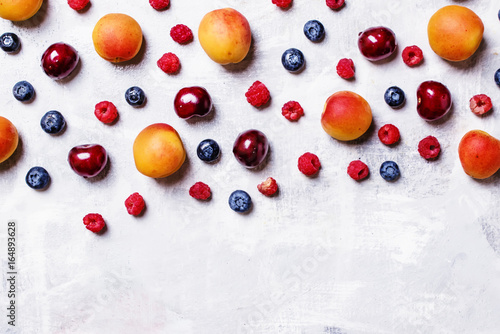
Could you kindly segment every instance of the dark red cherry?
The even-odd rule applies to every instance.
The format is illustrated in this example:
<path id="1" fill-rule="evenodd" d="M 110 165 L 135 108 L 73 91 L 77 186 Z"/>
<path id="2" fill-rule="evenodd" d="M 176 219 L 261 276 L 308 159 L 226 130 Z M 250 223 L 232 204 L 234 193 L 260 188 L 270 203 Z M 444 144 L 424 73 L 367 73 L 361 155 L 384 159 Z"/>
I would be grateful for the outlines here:
<path id="1" fill-rule="evenodd" d="M 212 107 L 212 101 L 210 96 L 208 92 L 202 87 L 195 86 L 193 87 L 186 87 L 181 89 L 176 95 L 174 101 L 174 108 L 176 113 L 179 117 L 184 119 L 188 119 L 194 116 L 200 117 L 204 117 L 211 111 Z"/>
<path id="2" fill-rule="evenodd" d="M 239 134 L 233 146 L 233 153 L 239 163 L 248 168 L 252 168 L 256 167 L 264 161 L 268 152 L 269 148 L 269 144 L 266 136 L 261 132 L 257 130 L 252 129 Z"/>
<path id="3" fill-rule="evenodd" d="M 107 161 L 107 153 L 105 149 L 100 145 L 96 144 L 87 144 L 73 147 L 70 151 L 68 155 L 68 161 L 71 167 L 77 174 L 86 178 L 96 176 L 103 170 L 106 165 Z"/>
<path id="4" fill-rule="evenodd" d="M 384 59 L 393 54 L 397 47 L 396 37 L 394 33 L 391 29 L 381 26 L 369 28 L 358 34 L 358 47 L 364 57 L 372 61 L 376 61 Z"/>
<path id="5" fill-rule="evenodd" d="M 42 54 L 41 65 L 45 73 L 50 77 L 54 79 L 62 79 L 70 75 L 77 65 L 79 60 L 79 56 L 76 50 L 71 46 L 67 44 L 63 43 L 55 43 L 48 47 L 46 51 Z"/>
<path id="6" fill-rule="evenodd" d="M 428 121 L 436 120 L 444 116 L 450 109 L 452 104 L 450 92 L 445 85 L 435 81 L 426 81 L 421 83 L 417 90 L 417 110 L 419 115 L 424 119 Z"/>

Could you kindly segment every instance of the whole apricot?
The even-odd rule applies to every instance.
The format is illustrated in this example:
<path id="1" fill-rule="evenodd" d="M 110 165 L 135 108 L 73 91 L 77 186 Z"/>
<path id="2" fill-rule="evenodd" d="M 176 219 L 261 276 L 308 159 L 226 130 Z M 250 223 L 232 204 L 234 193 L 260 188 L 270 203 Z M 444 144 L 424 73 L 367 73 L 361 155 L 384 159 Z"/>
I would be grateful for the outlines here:
<path id="1" fill-rule="evenodd" d="M 26 20 L 30 18 L 36 14 L 40 8 L 44 0 L 2 0 L 0 3 L 0 16 L 1 18 L 13 21 L 21 21 Z"/>
<path id="2" fill-rule="evenodd" d="M 489 177 L 496 173 L 500 167 L 500 140 L 481 130 L 473 130 L 466 133 L 462 138 L 458 146 L 459 159 L 466 174 L 477 179 L 484 179 Z"/>
<path id="3" fill-rule="evenodd" d="M 19 138 L 18 137 L 18 133 L 16 128 L 7 118 L 0 116 L 0 163 L 6 160 L 13 154 L 16 149 L 18 145 Z"/>
<path id="4" fill-rule="evenodd" d="M 432 49 L 436 54 L 445 59 L 451 61 L 462 61 L 473 55 L 478 48 L 482 40 L 484 28 L 482 20 L 471 10 L 465 7 L 457 5 L 449 5 L 440 9 L 430 18 L 427 29 L 429 42 Z"/>
<path id="5" fill-rule="evenodd" d="M 372 114 L 370 106 L 364 98 L 354 92 L 348 91 L 340 91 L 333 94 L 326 100 L 321 118 L 321 124 L 323 128 L 329 135 L 338 140 L 344 141 L 348 141 L 356 139 L 363 135 L 368 129 L 372 121 Z"/>

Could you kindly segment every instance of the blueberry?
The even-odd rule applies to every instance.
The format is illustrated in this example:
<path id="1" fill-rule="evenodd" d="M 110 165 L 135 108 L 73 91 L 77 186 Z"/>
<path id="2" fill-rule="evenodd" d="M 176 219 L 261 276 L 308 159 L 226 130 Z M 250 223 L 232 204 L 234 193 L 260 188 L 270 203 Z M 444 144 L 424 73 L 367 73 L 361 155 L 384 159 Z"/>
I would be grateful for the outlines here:
<path id="1" fill-rule="evenodd" d="M 48 111 L 41 119 L 40 124 L 43 130 L 47 133 L 52 134 L 56 134 L 60 132 L 64 127 L 66 123 L 64 118 L 62 114 L 58 111 L 52 110 L 53 111 Z"/>
<path id="2" fill-rule="evenodd" d="M 285 69 L 286 69 L 291 72 L 296 72 L 300 70 L 301 70 L 305 63 L 305 61 L 303 53 L 299 50 L 295 48 L 290 48 L 285 51 L 282 56 L 281 61 Z"/>
<path id="3" fill-rule="evenodd" d="M 217 142 L 211 139 L 206 139 L 202 141 L 198 144 L 197 150 L 197 154 L 198 156 L 202 161 L 211 162 L 215 161 L 219 156 L 220 154 L 220 150 L 219 146 Z"/>
<path id="4" fill-rule="evenodd" d="M 32 167 L 28 172 L 26 176 L 25 180 L 28 186 L 34 189 L 38 190 L 43 189 L 47 187 L 50 181 L 50 177 L 47 171 L 43 167 L 35 166 L 37 167 Z"/>
<path id="5" fill-rule="evenodd" d="M 383 162 L 380 168 L 380 173 L 381 177 L 387 181 L 393 181 L 400 177 L 400 173 L 399 166 L 393 161 L 386 161 L 384 162 Z"/>
<path id="6" fill-rule="evenodd" d="M 401 107 L 405 101 L 405 94 L 403 90 L 396 86 L 393 86 L 388 88 L 385 92 L 384 97 L 385 102 L 390 106 L 394 108 Z"/>
<path id="7" fill-rule="evenodd" d="M 19 48 L 20 46 L 20 42 L 19 38 L 16 34 L 7 32 L 7 33 L 2 34 L 0 37 L 0 48 L 4 51 L 8 53 L 16 52 Z"/>
<path id="8" fill-rule="evenodd" d="M 500 68 L 495 72 L 494 77 L 494 79 L 497 85 L 500 87 Z"/>
<path id="9" fill-rule="evenodd" d="M 15 84 L 13 88 L 13 94 L 15 98 L 19 101 L 24 102 L 30 101 L 34 96 L 34 89 L 32 85 L 29 82 L 25 81 L 20 81 Z"/>
<path id="10" fill-rule="evenodd" d="M 229 205 L 231 209 L 235 211 L 240 213 L 248 211 L 251 207 L 252 203 L 251 198 L 248 193 L 242 190 L 237 190 L 232 193 L 231 194 L 229 198 Z"/>
<path id="11" fill-rule="evenodd" d="M 303 30 L 305 35 L 309 40 L 313 42 L 317 42 L 322 40 L 325 34 L 324 25 L 323 27 L 322 23 L 316 20 L 311 20 L 305 23 Z"/>
<path id="12" fill-rule="evenodd" d="M 128 104 L 132 106 L 136 106 L 137 107 L 143 105 L 145 101 L 145 94 L 143 90 L 139 87 L 135 86 L 128 88 L 126 92 L 125 93 L 125 98 Z"/>

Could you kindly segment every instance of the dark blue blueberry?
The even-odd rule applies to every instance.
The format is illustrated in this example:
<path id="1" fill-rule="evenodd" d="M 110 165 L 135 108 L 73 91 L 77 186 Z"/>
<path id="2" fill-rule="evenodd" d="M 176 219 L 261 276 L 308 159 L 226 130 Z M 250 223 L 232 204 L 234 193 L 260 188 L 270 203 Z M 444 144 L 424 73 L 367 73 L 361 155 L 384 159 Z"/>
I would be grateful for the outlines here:
<path id="1" fill-rule="evenodd" d="M 313 42 L 317 42 L 322 40 L 325 34 L 324 25 L 323 27 L 322 23 L 317 20 L 311 20 L 305 23 L 303 30 L 306 37 Z"/>
<path id="2" fill-rule="evenodd" d="M 24 102 L 30 101 L 34 96 L 34 89 L 32 85 L 29 82 L 25 81 L 20 81 L 15 84 L 13 88 L 13 94 L 15 98 L 19 101 Z"/>
<path id="3" fill-rule="evenodd" d="M 139 87 L 135 86 L 128 88 L 126 92 L 125 93 L 125 98 L 127 102 L 129 105 L 137 107 L 143 105 L 145 101 L 145 94 L 143 90 Z"/>
<path id="4" fill-rule="evenodd" d="M 66 123 L 64 118 L 62 114 L 58 111 L 52 110 L 53 111 L 48 111 L 42 118 L 40 124 L 43 130 L 47 133 L 52 134 L 56 134 L 60 132 L 64 127 Z"/>
<path id="5" fill-rule="evenodd" d="M 405 94 L 403 90 L 396 86 L 393 86 L 388 88 L 385 92 L 384 97 L 385 102 L 390 106 L 394 108 L 401 107 L 405 101 Z"/>
<path id="6" fill-rule="evenodd" d="M 37 167 L 32 167 L 28 172 L 26 176 L 25 180 L 28 186 L 34 189 L 40 190 L 46 188 L 48 185 L 50 181 L 50 177 L 47 171 L 42 167 L 36 166 Z"/>
<path id="7" fill-rule="evenodd" d="M 229 205 L 231 209 L 235 211 L 240 213 L 248 211 L 251 207 L 252 203 L 251 198 L 248 193 L 242 190 L 237 190 L 232 193 L 231 194 L 229 198 Z"/>
<path id="8" fill-rule="evenodd" d="M 212 162 L 216 160 L 219 156 L 220 154 L 220 150 L 219 146 L 217 142 L 211 139 L 206 139 L 202 141 L 198 144 L 197 150 L 197 154 L 200 159 L 207 162 Z"/>
<path id="9" fill-rule="evenodd" d="M 495 72 L 494 77 L 494 79 L 497 85 L 500 87 L 500 68 Z"/>
<path id="10" fill-rule="evenodd" d="M 383 162 L 380 168 L 380 174 L 384 180 L 388 181 L 393 181 L 399 178 L 400 174 L 399 166 L 393 161 L 387 161 Z"/>
<path id="11" fill-rule="evenodd" d="M 301 70 L 305 63 L 305 59 L 303 53 L 299 50 L 295 48 L 290 48 L 285 51 L 282 56 L 281 61 L 285 69 L 286 69 L 291 72 L 296 72 L 300 70 Z"/>
<path id="12" fill-rule="evenodd" d="M 4 51 L 8 53 L 16 52 L 19 48 L 20 46 L 20 42 L 19 38 L 16 34 L 7 32 L 7 33 L 2 34 L 0 37 L 0 48 Z"/>

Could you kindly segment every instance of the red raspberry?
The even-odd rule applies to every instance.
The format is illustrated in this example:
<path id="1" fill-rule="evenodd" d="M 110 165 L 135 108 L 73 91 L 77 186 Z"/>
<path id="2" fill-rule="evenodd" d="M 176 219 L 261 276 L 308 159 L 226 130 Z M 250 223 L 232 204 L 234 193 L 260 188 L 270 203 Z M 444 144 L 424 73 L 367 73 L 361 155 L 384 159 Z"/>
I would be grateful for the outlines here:
<path id="1" fill-rule="evenodd" d="M 174 41 L 180 44 L 186 44 L 192 41 L 193 39 L 193 34 L 191 30 L 188 26 L 182 24 L 178 24 L 171 28 L 170 33 L 170 35 Z"/>
<path id="2" fill-rule="evenodd" d="M 326 0 L 326 4 L 329 8 L 333 9 L 337 9 L 341 8 L 344 4 L 345 0 Z"/>
<path id="3" fill-rule="evenodd" d="M 336 67 L 337 74 L 341 77 L 345 79 L 349 79 L 353 77 L 354 77 L 355 71 L 354 64 L 352 60 L 347 58 L 342 58 L 344 59 L 340 59 Z"/>
<path id="4" fill-rule="evenodd" d="M 73 9 L 77 11 L 81 10 L 85 8 L 89 2 L 89 0 L 68 0 L 68 5 Z"/>
<path id="5" fill-rule="evenodd" d="M 470 102 L 470 108 L 473 113 L 477 115 L 482 115 L 486 113 L 492 109 L 492 103 L 490 97 L 484 94 L 479 94 L 472 97 L 469 102 Z"/>
<path id="6" fill-rule="evenodd" d="M 400 137 L 400 133 L 397 127 L 391 124 L 386 124 L 380 128 L 378 132 L 378 136 L 381 142 L 386 145 L 390 145 L 394 144 L 399 141 Z"/>
<path id="7" fill-rule="evenodd" d="M 298 158 L 298 169 L 304 174 L 308 176 L 312 176 L 318 172 L 321 166 L 319 159 L 316 155 L 309 152 L 307 152 Z"/>
<path id="8" fill-rule="evenodd" d="M 142 196 L 137 192 L 136 192 L 132 194 L 124 201 L 128 214 L 136 216 L 138 215 L 142 212 L 145 207 L 145 202 Z"/>
<path id="9" fill-rule="evenodd" d="M 298 121 L 304 114 L 303 108 L 301 106 L 298 102 L 294 101 L 290 101 L 286 103 L 285 103 L 282 108 L 282 115 L 287 119 L 290 121 Z"/>
<path id="10" fill-rule="evenodd" d="M 367 165 L 361 161 L 359 160 L 353 160 L 349 165 L 347 169 L 347 172 L 349 176 L 353 179 L 358 181 L 366 178 L 369 174 L 369 169 Z"/>
<path id="11" fill-rule="evenodd" d="M 154 9 L 159 10 L 165 9 L 169 5 L 170 1 L 171 0 L 149 0 L 150 5 L 154 8 Z"/>
<path id="12" fill-rule="evenodd" d="M 247 100 L 251 105 L 255 107 L 259 107 L 265 104 L 269 101 L 270 97 L 270 93 L 266 86 L 262 83 L 259 81 L 255 81 L 250 87 L 246 93 L 245 94 Z"/>
<path id="13" fill-rule="evenodd" d="M 178 72 L 180 68 L 180 62 L 178 57 L 173 53 L 168 52 L 170 53 L 165 53 L 157 62 L 157 66 L 163 71 L 168 74 L 172 74 Z"/>
<path id="14" fill-rule="evenodd" d="M 211 190 L 209 186 L 206 184 L 202 182 L 196 182 L 189 190 L 189 192 L 190 196 L 196 199 L 202 200 L 206 200 L 210 198 L 211 194 Z"/>
<path id="15" fill-rule="evenodd" d="M 100 214 L 94 213 L 89 213 L 83 218 L 83 222 L 87 229 L 95 233 L 98 233 L 102 231 L 106 224 L 103 218 Z"/>
<path id="16" fill-rule="evenodd" d="M 270 196 L 274 195 L 277 191 L 278 189 L 278 185 L 275 179 L 269 176 L 266 180 L 261 183 L 257 185 L 258 190 L 263 194 L 266 196 Z"/>
<path id="17" fill-rule="evenodd" d="M 272 3 L 276 5 L 281 8 L 285 8 L 289 7 L 292 2 L 292 0 L 272 0 Z"/>
<path id="18" fill-rule="evenodd" d="M 106 124 L 108 124 L 114 122 L 118 115 L 118 112 L 115 106 L 112 102 L 107 101 L 103 101 L 96 104 L 94 113 L 97 118 L 102 122 Z"/>
<path id="19" fill-rule="evenodd" d="M 418 145 L 418 150 L 421 156 L 427 160 L 434 159 L 439 155 L 441 148 L 440 150 L 440 145 L 438 141 L 435 137 L 431 136 L 428 136 L 420 141 Z"/>
<path id="20" fill-rule="evenodd" d="M 409 46 L 405 48 L 404 49 L 402 53 L 402 57 L 405 64 L 411 67 L 417 65 L 421 63 L 423 59 L 423 53 L 421 49 L 417 46 L 413 45 L 415 46 Z"/>

